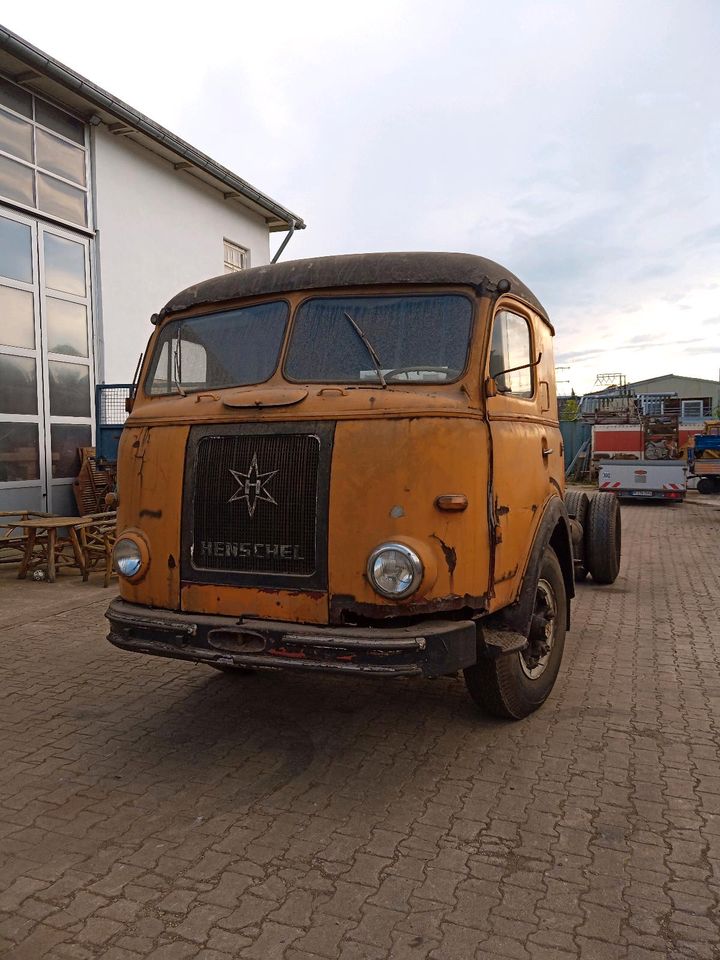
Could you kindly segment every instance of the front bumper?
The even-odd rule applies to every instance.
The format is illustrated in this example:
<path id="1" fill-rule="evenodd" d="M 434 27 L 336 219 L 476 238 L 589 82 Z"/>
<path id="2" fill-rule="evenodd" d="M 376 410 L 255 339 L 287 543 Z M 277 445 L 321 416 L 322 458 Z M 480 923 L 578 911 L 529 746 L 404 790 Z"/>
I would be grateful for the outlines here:
<path id="1" fill-rule="evenodd" d="M 313 670 L 326 672 L 388 676 L 416 676 L 435 677 L 453 673 L 478 661 L 478 626 L 472 621 L 428 620 L 409 627 L 362 628 L 356 627 L 330 627 L 255 619 L 193 614 L 156 609 L 129 603 L 118 598 L 112 601 L 106 614 L 111 626 L 107 639 L 116 646 L 126 650 L 223 666 L 251 666 Z"/>

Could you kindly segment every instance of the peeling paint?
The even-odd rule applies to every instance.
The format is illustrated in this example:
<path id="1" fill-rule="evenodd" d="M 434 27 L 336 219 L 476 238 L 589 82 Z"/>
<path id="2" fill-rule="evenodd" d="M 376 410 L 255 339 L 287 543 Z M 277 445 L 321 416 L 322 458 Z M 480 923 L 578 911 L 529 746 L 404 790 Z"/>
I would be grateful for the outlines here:
<path id="1" fill-rule="evenodd" d="M 438 536 L 432 532 L 431 537 L 438 541 L 443 552 L 450 576 L 452 577 L 456 567 L 457 561 L 457 556 L 455 548 L 448 545 Z"/>

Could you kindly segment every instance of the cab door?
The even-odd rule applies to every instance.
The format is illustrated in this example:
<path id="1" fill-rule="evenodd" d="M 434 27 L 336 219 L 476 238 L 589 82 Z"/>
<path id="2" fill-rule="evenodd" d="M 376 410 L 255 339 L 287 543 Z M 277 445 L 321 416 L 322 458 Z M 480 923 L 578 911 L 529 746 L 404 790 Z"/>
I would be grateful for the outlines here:
<path id="1" fill-rule="evenodd" d="M 550 408 L 555 398 L 551 330 L 527 308 L 514 302 L 500 301 L 494 313 L 486 372 L 486 385 L 494 382 L 495 393 L 486 397 L 488 419 L 492 448 L 492 467 L 490 475 L 489 504 L 492 512 L 491 535 L 494 527 L 494 553 L 492 567 L 491 609 L 498 609 L 515 600 L 520 587 L 525 566 L 545 503 L 552 494 L 561 494 L 562 482 L 560 439 L 556 409 Z"/>

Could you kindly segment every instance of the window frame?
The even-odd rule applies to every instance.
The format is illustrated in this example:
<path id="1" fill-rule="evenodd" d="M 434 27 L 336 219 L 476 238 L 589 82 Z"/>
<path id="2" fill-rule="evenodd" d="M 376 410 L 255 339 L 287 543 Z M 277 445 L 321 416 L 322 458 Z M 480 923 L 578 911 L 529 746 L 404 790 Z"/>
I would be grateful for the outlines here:
<path id="1" fill-rule="evenodd" d="M 251 253 L 250 248 L 224 237 L 223 239 L 224 275 L 240 272 L 249 268 L 251 263 Z M 227 256 L 228 251 L 236 251 L 240 253 L 240 257 L 243 262 L 239 266 L 234 264 Z"/>
<path id="2" fill-rule="evenodd" d="M 5 74 L 0 74 L 1 79 L 16 88 L 31 98 L 31 117 L 26 116 L 0 100 L 0 109 L 12 117 L 30 125 L 32 132 L 32 160 L 28 161 L 0 148 L 0 156 L 18 164 L 31 171 L 34 205 L 29 205 L 19 200 L 0 195 L 0 202 L 20 211 L 42 217 L 59 225 L 91 235 L 94 231 L 91 186 L 90 146 L 87 122 L 70 111 L 46 98 L 20 86 Z M 85 184 L 79 183 L 56 173 L 38 163 L 36 130 L 38 130 L 70 146 L 83 152 Z M 80 192 L 84 195 L 85 223 L 66 219 L 39 206 L 39 184 L 41 175 Z M 83 142 L 79 143 L 36 119 L 36 101 L 41 101 L 83 126 Z"/>
<path id="3" fill-rule="evenodd" d="M 529 335 L 529 365 L 529 370 L 532 390 L 529 396 L 520 395 L 511 391 L 498 391 L 495 396 L 507 400 L 521 401 L 527 403 L 534 403 L 538 395 L 538 380 L 536 375 L 537 367 L 537 349 L 534 318 L 518 304 L 501 303 L 493 314 L 487 342 L 487 351 L 485 367 L 486 371 L 486 378 L 494 378 L 490 371 L 491 349 L 495 326 L 498 318 L 502 313 L 508 313 L 524 321 L 527 326 Z"/>
<path id="4" fill-rule="evenodd" d="M 148 400 L 174 398 L 184 396 L 176 388 L 164 393 L 152 392 L 148 389 L 161 358 L 162 347 L 159 343 L 162 334 L 171 324 L 187 322 L 215 317 L 245 309 L 272 304 L 284 304 L 286 308 L 285 324 L 279 344 L 275 365 L 266 379 L 252 383 L 236 384 L 229 384 L 221 386 L 204 386 L 196 388 L 183 388 L 184 394 L 191 395 L 206 392 L 257 387 L 267 383 L 276 376 L 284 354 L 292 317 L 292 305 L 286 297 L 274 297 L 267 300 L 219 310 L 212 310 L 205 313 L 170 318 L 158 328 L 156 338 L 152 346 L 152 352 L 148 348 L 149 360 L 146 373 L 142 379 L 142 396 Z"/>
<path id="5" fill-rule="evenodd" d="M 680 406 L 680 419 L 683 420 L 699 421 L 703 419 L 704 407 L 703 398 L 692 398 L 682 399 L 681 397 Z M 694 415 L 691 413 L 686 413 L 686 404 L 692 405 L 695 404 L 699 404 L 700 410 L 699 415 Z"/>

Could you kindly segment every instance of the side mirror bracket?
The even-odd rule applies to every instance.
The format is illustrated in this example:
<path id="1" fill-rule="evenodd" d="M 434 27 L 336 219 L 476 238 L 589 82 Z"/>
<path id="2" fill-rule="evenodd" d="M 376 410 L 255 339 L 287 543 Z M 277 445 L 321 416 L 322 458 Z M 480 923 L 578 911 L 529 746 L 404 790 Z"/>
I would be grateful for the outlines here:
<path id="1" fill-rule="evenodd" d="M 499 371 L 493 376 L 489 376 L 485 382 L 486 397 L 493 397 L 500 393 L 505 393 L 510 392 L 509 388 L 505 389 L 499 387 L 497 381 L 506 374 L 521 370 L 535 368 L 540 364 L 542 357 L 542 352 L 539 352 L 536 360 L 524 364 Z"/>

